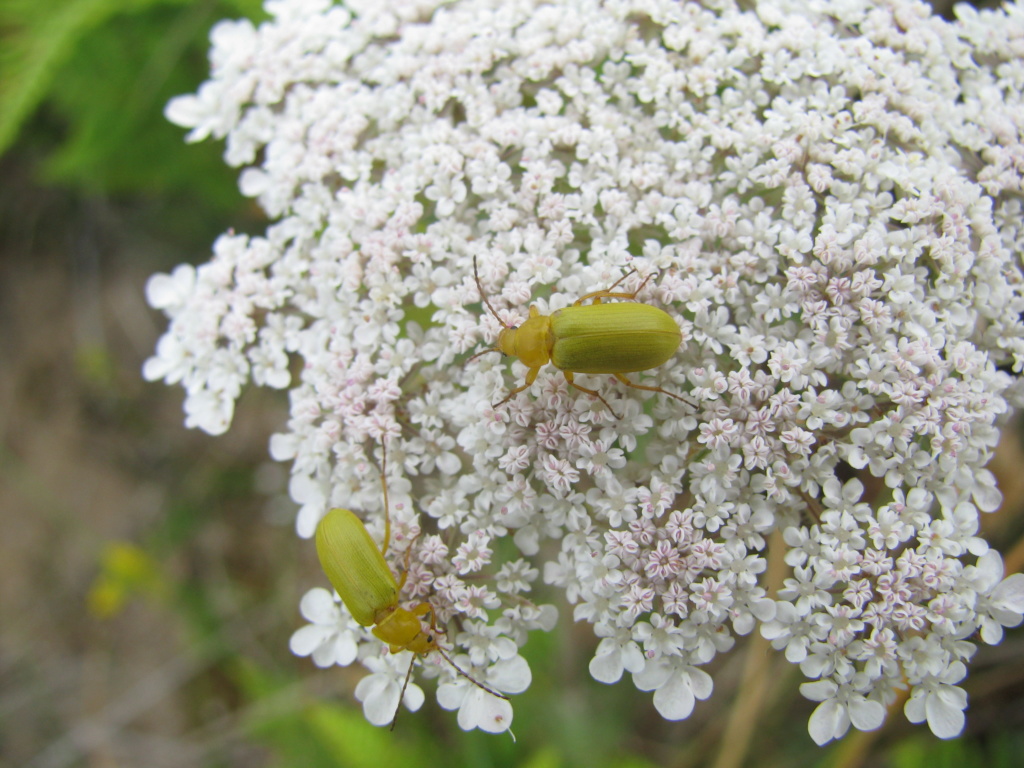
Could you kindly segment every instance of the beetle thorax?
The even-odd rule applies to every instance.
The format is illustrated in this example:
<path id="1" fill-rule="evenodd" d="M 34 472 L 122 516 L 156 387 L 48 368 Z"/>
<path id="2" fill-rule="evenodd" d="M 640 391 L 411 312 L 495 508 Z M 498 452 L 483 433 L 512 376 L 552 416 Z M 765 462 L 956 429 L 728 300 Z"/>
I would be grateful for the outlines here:
<path id="1" fill-rule="evenodd" d="M 436 641 L 432 633 L 425 632 L 419 617 L 409 610 L 399 607 L 388 607 L 381 611 L 377 622 L 372 631 L 375 636 L 389 644 L 393 652 L 408 650 L 420 654 L 430 652 L 436 648 Z"/>
<path id="2" fill-rule="evenodd" d="M 535 307 L 531 307 L 530 318 L 517 328 L 506 328 L 499 333 L 497 345 L 503 354 L 516 357 L 529 368 L 537 368 L 547 364 L 550 360 L 553 341 L 551 334 L 551 321 L 549 316 L 538 314 Z"/>

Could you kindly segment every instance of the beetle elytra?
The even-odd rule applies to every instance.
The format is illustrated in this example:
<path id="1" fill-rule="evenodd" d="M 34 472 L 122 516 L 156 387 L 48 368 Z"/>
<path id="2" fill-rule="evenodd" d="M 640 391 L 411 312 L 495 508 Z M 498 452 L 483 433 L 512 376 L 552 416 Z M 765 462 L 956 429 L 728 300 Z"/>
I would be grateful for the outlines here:
<path id="1" fill-rule="evenodd" d="M 418 656 L 437 651 L 456 672 L 483 690 L 504 700 L 508 698 L 477 681 L 458 666 L 437 642 L 438 631 L 433 607 L 426 600 L 410 609 L 401 606 L 399 596 L 407 576 L 412 546 L 406 552 L 405 570 L 397 581 L 384 557 L 390 542 L 390 517 L 387 492 L 385 455 L 382 459 L 381 474 L 385 515 L 385 539 L 382 547 L 377 546 L 361 520 L 350 510 L 338 508 L 330 510 L 317 526 L 315 540 L 318 557 L 324 572 L 355 620 L 362 626 L 371 627 L 372 634 L 387 644 L 393 654 L 407 649 Z M 415 660 L 414 656 L 405 678 L 391 727 L 395 724 Z M 430 615 L 429 630 L 424 629 L 423 618 Z"/>
<path id="2" fill-rule="evenodd" d="M 584 294 L 570 306 L 542 316 L 535 304 L 530 307 L 528 319 L 521 326 L 509 326 L 503 322 L 490 303 L 483 289 L 474 256 L 474 275 L 482 302 L 503 327 L 494 346 L 472 356 L 470 360 L 487 352 L 495 351 L 518 358 L 528 369 L 524 384 L 513 389 L 493 407 L 500 406 L 533 384 L 541 368 L 549 362 L 562 372 L 569 385 L 598 399 L 619 419 L 601 393 L 576 383 L 574 373 L 610 374 L 626 385 L 638 389 L 659 392 L 684 402 L 684 398 L 660 387 L 643 385 L 631 381 L 623 374 L 647 370 L 662 365 L 674 355 L 681 343 L 682 335 L 676 321 L 663 310 L 634 300 L 651 275 L 646 276 L 634 292 L 614 291 L 632 272 L 628 273 L 607 289 Z M 602 303 L 602 299 L 623 299 L 629 303 Z"/>

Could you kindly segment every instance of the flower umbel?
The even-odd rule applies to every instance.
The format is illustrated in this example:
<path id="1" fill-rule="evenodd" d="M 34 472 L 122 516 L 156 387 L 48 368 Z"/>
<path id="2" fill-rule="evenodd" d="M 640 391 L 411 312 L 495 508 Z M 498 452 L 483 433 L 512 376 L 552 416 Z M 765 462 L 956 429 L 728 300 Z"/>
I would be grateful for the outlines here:
<path id="1" fill-rule="evenodd" d="M 508 694 L 525 690 L 531 678 L 518 652 L 532 630 L 551 630 L 555 611 L 530 599 L 537 577 L 558 588 L 601 639 L 590 671 L 609 684 L 629 673 L 666 719 L 686 718 L 713 690 L 703 666 L 756 627 L 808 677 L 802 693 L 819 704 L 808 727 L 818 743 L 880 725 L 897 687 L 911 687 L 905 714 L 945 738 L 961 732 L 967 697 L 959 687 L 977 640 L 993 644 L 1023 617 L 1024 576 L 1003 577 L 1002 561 L 977 534 L 979 513 L 995 510 L 1001 499 L 986 465 L 998 436 L 997 420 L 1023 401 L 1022 226 L 1024 8 L 982 13 L 962 7 L 954 24 L 907 0 L 810 5 L 777 0 L 743 11 L 733 2 L 421 0 L 385 3 L 273 0 L 266 23 L 222 22 L 212 31 L 211 80 L 166 111 L 193 139 L 225 138 L 227 162 L 242 168 L 241 185 L 274 219 L 263 236 L 223 235 L 207 264 L 152 278 L 147 296 L 171 321 L 144 374 L 185 387 L 187 425 L 223 433 L 246 381 L 290 391 L 291 420 L 270 446 L 275 459 L 291 462 L 298 532 L 307 538 L 331 506 L 360 510 L 381 540 L 374 445 L 388 443 L 396 551 L 411 549 L 402 600 L 427 601 L 471 673 Z M 652 275 L 637 299 L 665 309 L 681 328 L 682 346 L 668 362 L 639 380 L 687 395 L 687 402 L 623 387 L 612 378 L 579 376 L 621 414 L 574 390 L 551 365 L 506 406 L 494 407 L 524 371 L 487 355 L 466 364 L 464 353 L 493 344 L 500 324 L 482 310 L 472 268 L 474 257 L 502 322 L 518 325 L 532 302 L 546 315 L 637 270 L 628 291 Z M 372 723 L 397 702 L 396 676 L 408 667 L 314 590 L 292 648 L 321 664 L 360 661 L 373 672 L 357 690 Z M 424 658 L 422 675 L 448 674 L 437 695 L 464 728 L 507 729 L 512 711 Z M 775 600 L 760 583 L 769 532 L 782 530 L 793 572 Z M 423 694 L 411 683 L 405 703 L 415 709 Z"/>

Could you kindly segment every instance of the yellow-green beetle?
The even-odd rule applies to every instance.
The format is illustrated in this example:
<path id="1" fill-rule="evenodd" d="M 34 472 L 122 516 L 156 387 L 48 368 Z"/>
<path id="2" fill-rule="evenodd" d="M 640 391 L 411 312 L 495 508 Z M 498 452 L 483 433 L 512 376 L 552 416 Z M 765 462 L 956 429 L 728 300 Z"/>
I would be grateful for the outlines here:
<path id="1" fill-rule="evenodd" d="M 434 610 L 429 602 L 422 602 L 410 609 L 400 606 L 399 595 L 407 577 L 411 547 L 407 550 L 405 568 L 400 581 L 396 580 L 384 557 L 390 542 L 390 520 L 386 479 L 386 456 L 383 456 L 381 470 L 385 517 L 385 540 L 382 548 L 378 548 L 361 520 L 350 510 L 338 508 L 331 509 L 317 525 L 315 540 L 318 557 L 324 572 L 353 617 L 360 625 L 370 627 L 373 634 L 388 645 L 393 654 L 407 649 L 418 656 L 437 651 L 457 673 L 490 694 L 506 700 L 506 696 L 487 687 L 462 670 L 437 643 L 438 632 Z M 411 662 L 399 699 L 399 709 L 413 666 Z M 429 630 L 425 630 L 421 619 L 430 614 Z"/>
<path id="2" fill-rule="evenodd" d="M 362 521 L 348 509 L 334 508 L 322 519 L 316 530 L 316 548 L 321 565 L 329 580 L 356 621 L 363 626 L 372 627 L 372 634 L 388 644 L 393 654 L 407 649 L 418 655 L 438 650 L 435 634 L 424 632 L 420 617 L 433 613 L 430 604 L 424 601 L 411 610 L 399 606 L 399 593 L 405 579 L 404 573 L 401 585 L 395 578 L 383 556 L 387 548 L 387 541 L 382 552 L 374 542 Z"/>
<path id="3" fill-rule="evenodd" d="M 507 326 L 492 307 L 483 290 L 474 257 L 474 274 L 481 299 L 488 310 L 503 326 L 495 347 L 484 350 L 471 358 L 492 351 L 516 357 L 529 369 L 524 384 L 511 390 L 495 407 L 500 406 L 533 384 L 541 368 L 549 362 L 562 371 L 568 385 L 599 399 L 618 418 L 608 402 L 596 391 L 576 384 L 574 373 L 611 374 L 629 387 L 662 393 L 686 403 L 684 398 L 659 387 L 646 386 L 631 381 L 623 374 L 647 370 L 662 365 L 674 355 L 681 343 L 681 332 L 675 320 L 661 309 L 634 301 L 650 275 L 632 293 L 616 292 L 615 288 L 633 272 L 628 273 L 608 289 L 589 293 L 576 300 L 571 306 L 555 311 L 550 315 L 541 315 L 535 304 L 530 307 L 528 319 L 520 326 Z M 602 304 L 602 299 L 625 299 L 631 303 Z M 594 303 L 583 307 L 588 299 Z"/>

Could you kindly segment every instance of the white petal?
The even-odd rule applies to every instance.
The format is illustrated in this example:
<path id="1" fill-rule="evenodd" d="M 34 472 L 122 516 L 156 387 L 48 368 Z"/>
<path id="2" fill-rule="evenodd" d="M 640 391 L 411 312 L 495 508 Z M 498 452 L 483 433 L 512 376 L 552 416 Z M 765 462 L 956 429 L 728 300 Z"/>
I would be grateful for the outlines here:
<path id="1" fill-rule="evenodd" d="M 713 678 L 709 674 L 698 668 L 691 667 L 688 671 L 690 686 L 695 696 L 699 700 L 705 700 L 709 698 L 713 691 Z"/>
<path id="2" fill-rule="evenodd" d="M 827 673 L 831 667 L 831 659 L 827 656 L 823 654 L 807 655 L 800 664 L 800 668 L 804 675 L 809 678 L 818 678 Z"/>
<path id="3" fill-rule="evenodd" d="M 256 43 L 256 31 L 251 21 L 247 19 L 226 19 L 218 22 L 211 28 L 209 36 L 213 47 L 211 57 L 221 52 L 229 52 L 236 57 L 253 49 Z"/>
<path id="4" fill-rule="evenodd" d="M 247 197 L 256 197 L 268 190 L 271 185 L 271 177 L 261 170 L 254 168 L 246 168 L 240 173 L 238 181 L 239 188 L 242 194 Z"/>
<path id="5" fill-rule="evenodd" d="M 142 370 L 143 378 L 147 381 L 155 381 L 163 379 L 176 367 L 170 358 L 155 356 L 147 359 L 144 363 Z M 157 347 L 164 346 L 163 341 L 171 337 L 165 336 L 161 340 Z M 168 384 L 180 380 L 180 375 L 173 380 L 168 380 Z"/>
<path id="6" fill-rule="evenodd" d="M 201 390 L 189 395 L 186 399 L 184 405 L 184 410 L 186 414 L 185 425 L 189 428 L 198 428 L 210 435 L 220 435 L 227 431 L 233 417 L 234 401 L 224 393 L 205 390 Z"/>
<path id="7" fill-rule="evenodd" d="M 993 619 L 985 616 L 979 616 L 980 630 L 980 636 L 983 642 L 988 645 L 997 645 L 1001 643 L 1003 638 L 1003 628 L 999 621 Z"/>
<path id="8" fill-rule="evenodd" d="M 507 701 L 494 696 L 478 688 L 474 688 L 469 692 L 460 709 L 457 720 L 461 729 L 468 731 L 477 728 L 490 733 L 499 733 L 508 729 L 511 725 L 513 714 L 511 704 Z"/>
<path id="9" fill-rule="evenodd" d="M 1004 571 L 1001 555 L 995 550 L 991 550 L 978 559 L 975 569 L 975 579 L 978 585 L 979 592 L 987 593 L 997 585 L 1002 578 Z"/>
<path id="10" fill-rule="evenodd" d="M 824 701 L 834 696 L 837 690 L 837 685 L 833 682 L 829 680 L 822 680 L 814 682 L 801 684 L 799 689 L 801 694 L 806 698 L 812 701 Z"/>
<path id="11" fill-rule="evenodd" d="M 884 723 L 886 712 L 885 707 L 879 702 L 859 697 L 856 697 L 849 702 L 849 716 L 854 726 L 860 731 L 871 731 L 880 727 Z"/>
<path id="12" fill-rule="evenodd" d="M 815 743 L 820 746 L 835 738 L 838 738 L 845 734 L 848 728 L 849 721 L 844 708 L 840 706 L 834 698 L 829 698 L 821 703 L 811 715 L 808 725 L 808 731 Z"/>
<path id="13" fill-rule="evenodd" d="M 335 650 L 335 646 L 333 642 L 325 642 L 314 649 L 311 657 L 316 666 L 323 668 L 327 668 L 333 666 L 337 658 Z"/>
<path id="14" fill-rule="evenodd" d="M 1018 614 L 1024 614 L 1024 573 L 1015 573 L 1005 579 L 994 589 L 990 598 L 991 603 L 1001 609 Z M 1015 626 L 1021 622 L 1019 618 L 1017 623 L 1006 626 Z"/>
<path id="15" fill-rule="evenodd" d="M 927 715 L 925 705 L 926 693 L 920 689 L 916 689 L 904 705 L 904 713 L 909 722 L 917 724 L 925 720 Z"/>
<path id="16" fill-rule="evenodd" d="M 545 632 L 551 632 L 557 624 L 558 620 L 558 611 L 554 605 L 547 604 L 539 606 L 540 613 L 536 619 L 537 627 Z"/>
<path id="17" fill-rule="evenodd" d="M 323 518 L 325 511 L 322 505 L 307 504 L 300 508 L 299 512 L 296 518 L 296 530 L 298 535 L 304 539 L 309 539 L 314 535 L 319 521 Z"/>
<path id="18" fill-rule="evenodd" d="M 323 486 L 320 482 L 305 474 L 297 474 L 290 477 L 288 489 L 289 495 L 296 504 L 326 507 L 326 497 Z"/>
<path id="19" fill-rule="evenodd" d="M 776 614 L 776 604 L 774 600 L 763 598 L 765 599 L 756 600 L 750 603 L 748 607 L 755 617 L 762 622 L 767 622 L 773 620 Z"/>
<path id="20" fill-rule="evenodd" d="M 182 127 L 191 128 L 197 125 L 207 115 L 207 111 L 201 101 L 194 95 L 189 94 L 176 97 L 170 100 L 164 109 L 164 116 L 172 123 Z"/>
<path id="21" fill-rule="evenodd" d="M 653 697 L 654 704 L 659 713 L 667 720 L 679 720 L 687 718 L 692 712 L 696 701 L 690 682 L 689 676 L 685 674 L 674 674 L 666 684 L 658 688 Z"/>
<path id="22" fill-rule="evenodd" d="M 532 681 L 532 674 L 528 662 L 522 657 L 517 655 L 512 658 L 497 662 L 488 670 L 487 681 L 493 687 L 504 693 L 513 694 L 521 693 L 527 689 Z"/>
<path id="23" fill-rule="evenodd" d="M 539 550 L 539 531 L 533 526 L 527 526 L 517 530 L 513 538 L 515 544 L 522 554 L 527 556 L 536 555 Z"/>
<path id="24" fill-rule="evenodd" d="M 732 625 L 736 633 L 741 636 L 745 636 L 751 632 L 755 625 L 755 618 L 750 612 L 745 611 L 733 617 Z"/>
<path id="25" fill-rule="evenodd" d="M 951 696 L 943 695 L 943 691 L 937 691 L 926 696 L 925 707 L 929 727 L 935 736 L 944 739 L 956 737 L 962 732 L 965 722 L 964 713 Z"/>
<path id="26" fill-rule="evenodd" d="M 422 689 L 410 680 L 406 688 L 405 693 L 402 699 L 402 704 L 411 712 L 417 712 L 425 700 L 425 695 Z"/>
<path id="27" fill-rule="evenodd" d="M 339 618 L 339 609 L 333 598 L 332 594 L 323 588 L 318 587 L 307 591 L 300 602 L 300 614 L 309 621 L 320 624 L 336 624 Z"/>
<path id="28" fill-rule="evenodd" d="M 624 668 L 631 673 L 640 672 L 643 668 L 646 660 L 644 655 L 640 648 L 637 644 L 631 642 L 622 648 L 622 660 Z"/>
<path id="29" fill-rule="evenodd" d="M 985 512 L 995 512 L 1002 503 L 1002 493 L 997 489 L 995 477 L 987 470 L 978 470 L 975 474 L 976 483 L 972 493 L 978 508 Z"/>
<path id="30" fill-rule="evenodd" d="M 284 462 L 294 458 L 297 454 L 299 446 L 299 440 L 297 435 L 281 433 L 274 433 L 269 440 L 269 454 L 274 461 Z"/>
<path id="31" fill-rule="evenodd" d="M 647 660 L 644 669 L 632 675 L 634 684 L 640 691 L 648 691 L 657 689 L 666 683 L 672 673 L 672 669 L 670 665 L 659 659 L 655 660 Z"/>
<path id="32" fill-rule="evenodd" d="M 785 654 L 786 660 L 793 664 L 801 664 L 808 656 L 807 638 L 794 638 L 786 645 Z"/>
<path id="33" fill-rule="evenodd" d="M 195 282 L 195 269 L 190 265 L 179 265 L 170 275 L 158 273 L 152 276 L 147 282 L 145 290 L 147 301 L 153 309 L 170 310 L 180 308 L 193 289 Z"/>
<path id="34" fill-rule="evenodd" d="M 624 668 L 621 651 L 613 650 L 614 651 L 595 656 L 591 661 L 589 665 L 589 669 L 592 676 L 597 681 L 608 684 L 612 684 L 618 682 L 621 678 Z"/>
<path id="35" fill-rule="evenodd" d="M 357 700 L 362 701 L 373 696 L 379 695 L 380 692 L 389 685 L 390 681 L 386 675 L 378 674 L 370 674 L 360 680 L 357 684 L 354 693 Z"/>
<path id="36" fill-rule="evenodd" d="M 293 633 L 289 641 L 289 648 L 294 655 L 304 657 L 313 653 L 332 633 L 331 628 L 315 624 L 309 624 L 302 627 Z"/>
<path id="37" fill-rule="evenodd" d="M 453 475 L 461 470 L 461 460 L 454 454 L 450 452 L 446 452 L 441 454 L 437 459 L 437 466 L 445 475 Z"/>
<path id="38" fill-rule="evenodd" d="M 358 646 L 352 633 L 347 631 L 337 633 L 330 645 L 333 658 L 332 663 L 341 666 L 347 666 L 355 660 L 358 654 Z"/>
<path id="39" fill-rule="evenodd" d="M 438 685 L 436 696 L 438 702 L 441 707 L 447 710 L 453 710 L 461 708 L 465 699 L 468 694 L 468 689 L 472 685 L 467 681 L 460 680 L 450 682 L 442 683 Z"/>
<path id="40" fill-rule="evenodd" d="M 399 684 L 388 676 L 373 674 L 360 681 L 355 690 L 356 699 L 363 699 L 363 711 L 367 721 L 374 725 L 381 726 L 389 724 L 393 721 L 399 705 L 400 689 Z"/>

